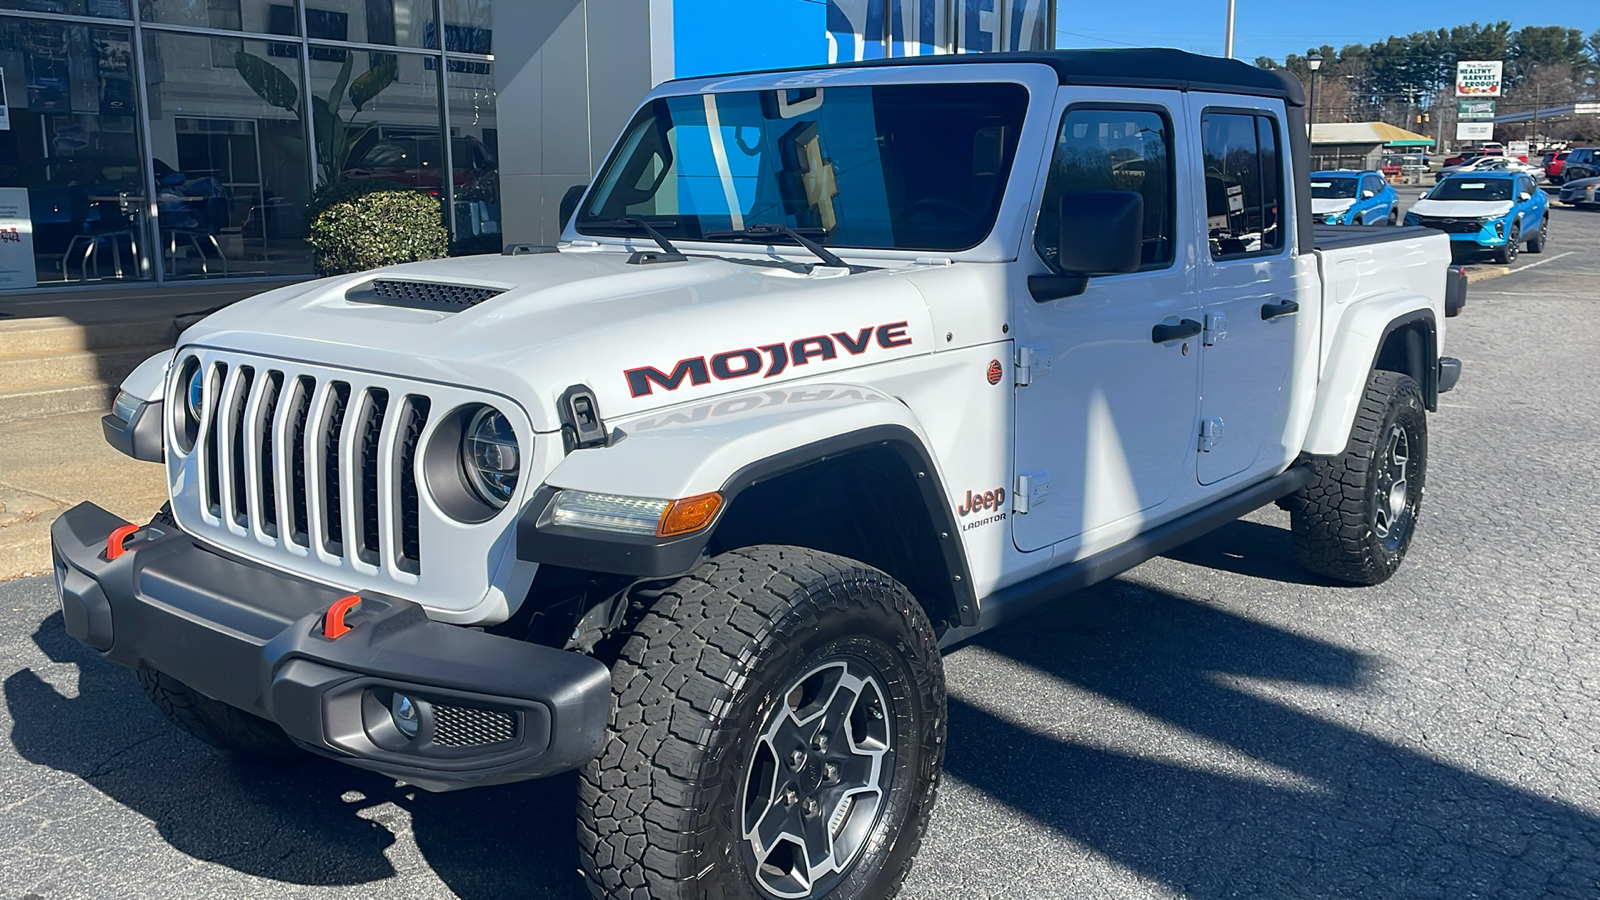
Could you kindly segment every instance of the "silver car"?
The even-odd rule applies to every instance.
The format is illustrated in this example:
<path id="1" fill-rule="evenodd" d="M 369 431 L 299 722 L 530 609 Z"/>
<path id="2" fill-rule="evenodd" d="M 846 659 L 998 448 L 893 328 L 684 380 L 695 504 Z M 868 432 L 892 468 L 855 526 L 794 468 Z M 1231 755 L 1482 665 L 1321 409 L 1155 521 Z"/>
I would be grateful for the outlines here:
<path id="1" fill-rule="evenodd" d="M 1558 198 L 1560 202 L 1580 207 L 1592 207 L 1600 204 L 1600 177 L 1591 177 L 1568 182 L 1562 185 Z"/>

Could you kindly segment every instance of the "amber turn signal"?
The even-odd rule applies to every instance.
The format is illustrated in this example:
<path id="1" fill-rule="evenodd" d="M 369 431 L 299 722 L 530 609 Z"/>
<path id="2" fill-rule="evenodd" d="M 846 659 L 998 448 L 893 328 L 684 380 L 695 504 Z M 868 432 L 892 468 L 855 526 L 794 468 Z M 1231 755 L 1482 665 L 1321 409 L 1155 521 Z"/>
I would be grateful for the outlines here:
<path id="1" fill-rule="evenodd" d="M 668 537 L 691 533 L 706 527 L 714 518 L 722 503 L 721 493 L 714 492 L 674 501 L 662 515 L 657 531 L 658 537 Z"/>

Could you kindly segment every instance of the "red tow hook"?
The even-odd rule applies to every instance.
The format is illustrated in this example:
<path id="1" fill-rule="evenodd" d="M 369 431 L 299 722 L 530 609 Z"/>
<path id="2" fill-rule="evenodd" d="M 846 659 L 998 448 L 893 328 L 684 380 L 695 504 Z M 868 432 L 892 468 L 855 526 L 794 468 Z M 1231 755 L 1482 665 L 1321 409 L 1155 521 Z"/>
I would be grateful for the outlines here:
<path id="1" fill-rule="evenodd" d="M 352 594 L 335 601 L 329 608 L 325 615 L 323 631 L 325 637 L 329 639 L 336 639 L 349 632 L 351 628 L 345 622 L 345 615 L 362 601 L 359 595 Z"/>
<path id="2" fill-rule="evenodd" d="M 134 524 L 128 524 L 114 529 L 108 536 L 105 554 L 107 561 L 113 561 L 125 553 L 124 543 L 125 539 L 139 530 L 141 526 Z"/>

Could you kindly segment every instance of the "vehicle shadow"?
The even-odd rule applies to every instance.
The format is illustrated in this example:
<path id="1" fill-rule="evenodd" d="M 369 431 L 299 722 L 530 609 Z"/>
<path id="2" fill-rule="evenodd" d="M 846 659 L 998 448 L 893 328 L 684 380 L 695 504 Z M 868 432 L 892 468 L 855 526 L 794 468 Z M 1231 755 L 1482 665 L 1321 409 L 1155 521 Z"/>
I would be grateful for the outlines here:
<path id="1" fill-rule="evenodd" d="M 253 875 L 306 886 L 361 885 L 384 881 L 397 873 L 386 854 L 396 840 L 379 808 L 391 802 L 409 811 L 417 840 L 434 871 L 464 900 L 508 896 L 576 898 L 582 888 L 575 874 L 576 847 L 572 816 L 576 784 L 571 776 L 528 785 L 433 795 L 374 774 L 310 756 L 284 767 L 244 763 L 224 757 L 171 726 L 145 697 L 131 673 L 98 657 L 64 633 L 61 614 L 53 613 L 40 624 L 32 639 L 50 660 L 78 667 L 77 696 L 68 696 L 27 669 L 11 674 L 2 687 L 12 722 L 11 741 L 22 758 L 73 776 L 152 822 L 166 842 L 191 857 Z"/>
<path id="2" fill-rule="evenodd" d="M 1371 685 L 1379 659 L 1119 579 L 1063 600 L 1019 623 L 979 637 L 969 644 L 1006 657 L 1034 671 L 995 690 L 992 702 L 966 691 L 951 703 L 947 773 L 1025 816 L 1187 897 L 1361 897 L 1594 896 L 1600 881 L 1600 818 L 1297 708 L 1273 697 L 1299 692 L 1302 704 L 1338 710 L 1338 695 L 1363 692 Z M 1028 680 L 1064 682 L 1159 720 L 1173 741 L 1151 757 L 1092 746 L 1022 727 L 1007 710 L 1020 708 L 1018 697 L 997 695 L 1026 689 Z M 1181 758 L 1197 744 L 1221 745 L 1250 759 L 1251 775 L 1217 768 L 1214 752 L 1188 766 Z M 1262 767 L 1282 775 L 1255 774 Z"/>
<path id="3" fill-rule="evenodd" d="M 1285 528 L 1246 520 L 1237 520 L 1164 554 L 1166 558 L 1199 566 L 1240 575 L 1285 583 L 1334 588 L 1338 583 L 1310 572 L 1296 563 L 1291 532 Z"/>

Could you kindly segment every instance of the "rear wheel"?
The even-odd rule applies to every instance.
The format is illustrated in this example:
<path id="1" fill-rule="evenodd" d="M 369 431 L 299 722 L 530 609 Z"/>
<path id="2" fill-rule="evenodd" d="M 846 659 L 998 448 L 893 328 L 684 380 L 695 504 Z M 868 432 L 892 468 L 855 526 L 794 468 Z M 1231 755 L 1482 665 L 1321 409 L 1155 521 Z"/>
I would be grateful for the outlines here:
<path id="1" fill-rule="evenodd" d="M 841 557 L 794 547 L 758 546 L 716 556 L 666 590 L 632 630 L 612 671 L 616 711 L 608 745 L 581 773 L 578 810 L 581 869 L 592 896 L 606 900 L 688 900 L 692 898 L 887 898 L 896 892 L 907 873 L 931 814 L 944 749 L 945 689 L 935 636 L 922 609 L 903 586 L 882 572 Z"/>
<path id="2" fill-rule="evenodd" d="M 1312 463 L 1313 480 L 1288 500 L 1297 559 L 1309 570 L 1346 583 L 1373 585 L 1387 580 L 1400 567 L 1414 532 L 1427 468 L 1427 427 L 1422 393 L 1417 383 L 1405 374 L 1379 370 L 1371 374 L 1344 453 L 1337 457 L 1316 459 Z"/>

